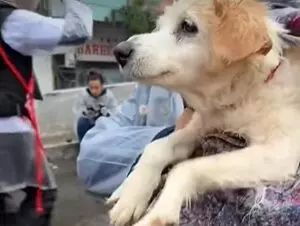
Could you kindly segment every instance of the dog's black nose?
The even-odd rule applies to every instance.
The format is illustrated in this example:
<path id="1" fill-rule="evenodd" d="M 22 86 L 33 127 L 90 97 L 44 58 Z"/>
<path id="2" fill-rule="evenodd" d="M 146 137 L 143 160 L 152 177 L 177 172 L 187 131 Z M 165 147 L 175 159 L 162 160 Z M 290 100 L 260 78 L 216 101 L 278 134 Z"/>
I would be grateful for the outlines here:
<path id="1" fill-rule="evenodd" d="M 120 43 L 114 48 L 113 53 L 118 63 L 123 67 L 127 64 L 128 60 L 132 54 L 133 52 L 133 48 L 131 43 L 127 41 L 125 41 Z"/>

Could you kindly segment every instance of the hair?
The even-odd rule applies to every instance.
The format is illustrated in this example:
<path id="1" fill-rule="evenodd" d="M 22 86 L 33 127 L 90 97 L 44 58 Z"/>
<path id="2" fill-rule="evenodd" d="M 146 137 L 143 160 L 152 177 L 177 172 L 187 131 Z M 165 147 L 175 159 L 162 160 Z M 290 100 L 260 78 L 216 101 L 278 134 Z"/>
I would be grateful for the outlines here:
<path id="1" fill-rule="evenodd" d="M 104 84 L 105 81 L 101 72 L 97 69 L 90 69 L 88 72 L 87 76 L 87 80 L 88 82 L 96 80 L 99 80 L 101 84 Z"/>

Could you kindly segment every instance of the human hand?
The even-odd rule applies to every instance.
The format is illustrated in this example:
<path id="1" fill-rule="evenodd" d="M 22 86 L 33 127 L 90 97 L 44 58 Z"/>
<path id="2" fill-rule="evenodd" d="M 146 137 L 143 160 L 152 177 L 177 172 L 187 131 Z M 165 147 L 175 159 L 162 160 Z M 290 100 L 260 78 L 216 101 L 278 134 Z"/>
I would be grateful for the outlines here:
<path id="1" fill-rule="evenodd" d="M 88 107 L 82 111 L 82 115 L 83 115 L 89 118 L 92 118 L 96 115 L 94 109 L 90 107 Z"/>
<path id="2" fill-rule="evenodd" d="M 146 105 L 140 105 L 139 112 L 139 114 L 143 116 L 148 114 L 148 109 Z"/>

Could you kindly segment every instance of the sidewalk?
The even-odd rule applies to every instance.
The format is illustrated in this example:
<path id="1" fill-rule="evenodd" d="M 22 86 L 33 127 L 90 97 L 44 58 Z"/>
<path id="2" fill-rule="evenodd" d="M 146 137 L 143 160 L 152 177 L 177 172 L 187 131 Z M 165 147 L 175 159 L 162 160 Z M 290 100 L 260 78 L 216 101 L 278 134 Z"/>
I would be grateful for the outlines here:
<path id="1" fill-rule="evenodd" d="M 58 198 L 55 211 L 53 222 L 52 226 L 109 226 L 108 221 L 107 213 L 107 209 L 103 202 L 95 199 L 89 195 L 85 192 L 81 183 L 77 180 L 76 173 L 76 168 L 75 159 L 59 160 L 55 160 L 54 164 L 58 166 L 58 169 L 55 170 L 57 181 L 59 188 Z"/>

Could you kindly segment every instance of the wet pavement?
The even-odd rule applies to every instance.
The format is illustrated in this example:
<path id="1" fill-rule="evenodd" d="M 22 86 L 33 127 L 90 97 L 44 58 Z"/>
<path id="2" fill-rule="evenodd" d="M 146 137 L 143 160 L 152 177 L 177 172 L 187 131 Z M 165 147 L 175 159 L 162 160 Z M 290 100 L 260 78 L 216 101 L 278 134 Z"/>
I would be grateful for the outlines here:
<path id="1" fill-rule="evenodd" d="M 76 165 L 74 160 L 60 160 L 53 162 L 59 167 L 55 171 L 59 188 L 59 192 L 52 226 L 109 226 L 108 221 L 107 212 L 107 208 L 104 204 L 103 199 L 97 198 L 86 193 L 84 190 L 82 184 L 78 180 L 76 176 Z"/>

